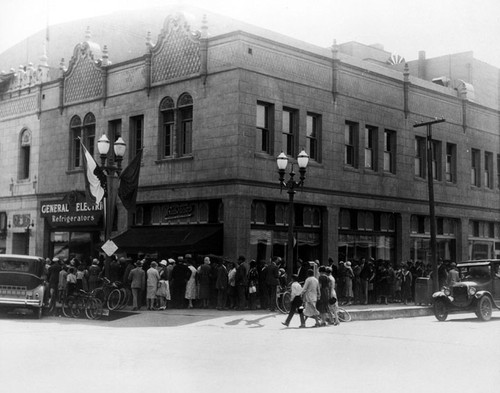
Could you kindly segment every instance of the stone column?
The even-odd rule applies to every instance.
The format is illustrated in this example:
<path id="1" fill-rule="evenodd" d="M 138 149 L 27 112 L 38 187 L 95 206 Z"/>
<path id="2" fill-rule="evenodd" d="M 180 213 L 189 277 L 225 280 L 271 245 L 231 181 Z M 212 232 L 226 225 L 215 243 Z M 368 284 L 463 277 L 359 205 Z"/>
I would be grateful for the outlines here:
<path id="1" fill-rule="evenodd" d="M 224 256 L 235 259 L 240 255 L 249 256 L 251 215 L 251 206 L 252 198 L 243 196 L 230 196 L 232 197 L 223 198 L 224 214 Z"/>

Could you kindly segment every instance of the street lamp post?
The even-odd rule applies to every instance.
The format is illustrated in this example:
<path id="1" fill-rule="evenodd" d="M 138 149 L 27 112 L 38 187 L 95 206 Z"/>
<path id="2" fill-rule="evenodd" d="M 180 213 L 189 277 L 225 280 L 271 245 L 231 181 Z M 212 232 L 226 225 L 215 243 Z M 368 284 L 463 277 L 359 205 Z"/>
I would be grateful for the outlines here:
<path id="1" fill-rule="evenodd" d="M 436 235 L 437 229 L 435 213 L 434 190 L 433 183 L 434 181 L 432 167 L 432 158 L 433 154 L 432 139 L 432 125 L 446 121 L 442 118 L 426 122 L 422 122 L 414 125 L 414 128 L 425 126 L 427 129 L 427 136 L 426 141 L 427 147 L 426 151 L 427 159 L 427 170 L 428 190 L 430 225 L 430 229 L 431 261 L 432 265 L 433 287 L 434 292 L 439 291 L 437 256 L 437 244 Z"/>
<path id="2" fill-rule="evenodd" d="M 294 259 L 294 238 L 293 234 L 294 228 L 294 196 L 298 187 L 302 187 L 305 179 L 306 168 L 308 163 L 309 157 L 304 150 L 297 156 L 297 162 L 299 169 L 299 173 L 300 177 L 298 182 L 294 180 L 295 173 L 293 169 L 293 163 L 289 175 L 289 180 L 285 182 L 285 172 L 288 165 L 288 158 L 283 151 L 277 158 L 277 162 L 279 177 L 280 189 L 286 188 L 289 196 L 288 217 L 288 229 L 287 252 L 287 274 L 290 279 L 293 273 Z"/>
<path id="3" fill-rule="evenodd" d="M 107 166 L 106 163 L 110 146 L 110 141 L 104 133 L 97 143 L 101 161 L 101 166 L 106 175 L 107 184 L 105 198 L 105 216 L 104 227 L 105 241 L 110 240 L 112 229 L 116 204 L 117 188 L 118 179 L 122 169 L 121 164 L 125 154 L 126 146 L 124 140 L 120 137 L 113 143 L 114 159 L 109 161 Z M 109 278 L 110 261 L 110 257 L 106 255 L 104 267 L 104 273 L 106 278 Z"/>

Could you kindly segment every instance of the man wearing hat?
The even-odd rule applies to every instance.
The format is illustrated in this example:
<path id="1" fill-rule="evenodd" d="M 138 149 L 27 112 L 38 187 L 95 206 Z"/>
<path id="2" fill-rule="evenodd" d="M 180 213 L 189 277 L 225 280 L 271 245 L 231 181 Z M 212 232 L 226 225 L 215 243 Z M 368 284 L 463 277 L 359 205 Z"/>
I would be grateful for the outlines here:
<path id="1" fill-rule="evenodd" d="M 298 281 L 298 274 L 292 274 L 291 297 L 292 301 L 290 311 L 287 318 L 285 322 L 281 323 L 287 327 L 288 327 L 291 320 L 295 313 L 298 312 L 300 319 L 301 325 L 300 323 L 300 328 L 305 328 L 305 319 L 302 310 L 302 300 L 301 295 L 302 291 L 302 287 Z"/>
<path id="2" fill-rule="evenodd" d="M 141 303 L 140 305 L 142 293 L 145 287 L 146 278 L 146 274 L 142 268 L 142 261 L 138 260 L 135 265 L 136 267 L 130 271 L 128 279 L 131 283 L 131 289 L 133 297 L 133 311 L 137 310 L 141 308 Z"/>

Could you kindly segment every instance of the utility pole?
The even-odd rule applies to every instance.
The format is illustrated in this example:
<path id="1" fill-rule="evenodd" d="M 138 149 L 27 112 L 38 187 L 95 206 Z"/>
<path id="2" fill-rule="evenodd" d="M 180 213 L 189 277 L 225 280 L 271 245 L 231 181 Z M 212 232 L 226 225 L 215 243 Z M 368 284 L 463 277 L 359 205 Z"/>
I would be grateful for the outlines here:
<path id="1" fill-rule="evenodd" d="M 439 291 L 438 271 L 437 260 L 437 246 L 436 235 L 437 229 L 435 213 L 434 190 L 433 184 L 432 159 L 433 155 L 432 140 L 432 125 L 447 121 L 443 118 L 439 119 L 437 119 L 431 121 L 418 123 L 413 126 L 414 128 L 426 126 L 427 128 L 427 137 L 426 141 L 427 145 L 426 153 L 427 157 L 427 169 L 428 191 L 430 222 L 430 235 L 432 272 L 433 280 L 433 292 Z"/>

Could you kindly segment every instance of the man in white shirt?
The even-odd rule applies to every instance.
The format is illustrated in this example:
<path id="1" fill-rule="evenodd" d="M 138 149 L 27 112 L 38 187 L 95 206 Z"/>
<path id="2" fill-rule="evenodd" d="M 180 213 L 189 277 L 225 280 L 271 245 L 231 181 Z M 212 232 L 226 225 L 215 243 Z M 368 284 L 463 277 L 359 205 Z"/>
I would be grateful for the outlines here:
<path id="1" fill-rule="evenodd" d="M 299 314 L 301 325 L 298 327 L 303 328 L 305 327 L 305 320 L 304 316 L 302 312 L 302 300 L 301 295 L 302 291 L 302 287 L 298 281 L 298 275 L 293 273 L 292 278 L 293 281 L 291 287 L 291 299 L 292 299 L 290 311 L 287 318 L 285 322 L 281 323 L 287 327 L 288 327 L 291 320 L 296 312 Z"/>

